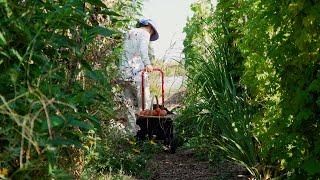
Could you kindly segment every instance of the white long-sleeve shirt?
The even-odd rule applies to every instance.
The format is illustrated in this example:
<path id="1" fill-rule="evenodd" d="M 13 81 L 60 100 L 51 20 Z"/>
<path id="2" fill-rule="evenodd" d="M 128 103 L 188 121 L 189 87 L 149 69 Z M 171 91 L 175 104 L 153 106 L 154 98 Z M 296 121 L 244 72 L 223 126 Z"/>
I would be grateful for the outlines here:
<path id="1" fill-rule="evenodd" d="M 141 78 L 140 73 L 142 69 L 146 66 L 151 64 L 148 53 L 150 38 L 150 34 L 145 30 L 141 28 L 136 28 L 131 30 L 126 34 L 124 44 L 124 51 L 122 57 L 122 62 L 120 66 L 121 75 L 124 80 L 128 80 L 139 81 Z"/>

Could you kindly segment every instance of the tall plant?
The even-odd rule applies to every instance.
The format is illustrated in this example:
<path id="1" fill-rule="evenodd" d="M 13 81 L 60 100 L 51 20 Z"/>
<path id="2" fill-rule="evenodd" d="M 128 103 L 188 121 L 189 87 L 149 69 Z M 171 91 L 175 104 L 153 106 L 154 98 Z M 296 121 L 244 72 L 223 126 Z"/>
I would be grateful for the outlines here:
<path id="1" fill-rule="evenodd" d="M 12 178 L 31 177 L 38 175 L 57 178 L 65 175 L 62 170 L 69 164 L 75 168 L 76 164 L 83 164 L 83 153 L 82 148 L 93 132 L 99 132 L 101 122 L 109 119 L 112 114 L 112 106 L 111 87 L 108 80 L 112 78 L 111 68 L 114 61 L 104 56 L 115 56 L 113 50 L 121 43 L 119 30 L 126 29 L 129 22 L 126 16 L 122 16 L 117 5 L 111 5 L 99 0 L 93 1 L 89 0 L 73 1 L 0 1 L 0 67 L 1 71 L 0 78 L 0 168 L 6 170 Z M 128 9 L 133 8 L 128 2 L 124 0 L 125 5 Z"/>
<path id="2" fill-rule="evenodd" d="M 194 134 L 192 135 L 203 137 L 211 141 L 211 147 L 209 146 L 212 150 L 218 149 L 223 150 L 228 157 L 236 161 L 246 167 L 252 175 L 259 177 L 258 162 L 256 148 L 257 142 L 254 137 L 250 121 L 252 117 L 252 109 L 246 101 L 247 96 L 239 83 L 242 67 L 240 67 L 242 58 L 240 52 L 232 43 L 235 39 L 237 32 L 227 24 L 230 20 L 223 15 L 222 19 L 212 17 L 213 7 L 207 6 L 207 3 L 195 3 L 192 8 L 195 13 L 185 29 L 187 36 L 185 43 L 185 49 L 188 74 L 189 78 L 188 87 L 188 95 L 186 112 L 191 111 L 193 115 L 190 118 L 194 120 L 189 124 L 195 126 L 200 130 L 200 134 Z M 183 115 L 180 120 L 183 121 L 184 117 Z M 204 143 L 209 143 L 205 140 Z"/>
<path id="3" fill-rule="evenodd" d="M 272 1 L 260 1 L 253 3 L 252 1 L 245 12 L 247 16 L 248 20 L 242 31 L 244 32 L 243 40 L 240 45 L 243 53 L 247 56 L 245 64 L 245 74 L 243 77 L 243 83 L 246 84 L 252 94 L 253 102 L 261 107 L 261 111 L 256 116 L 255 121 L 257 133 L 265 145 L 262 149 L 262 157 L 270 160 L 270 163 L 277 164 L 295 177 L 301 177 L 306 175 L 313 177 L 319 175 L 319 169 L 314 167 L 319 166 L 319 152 L 316 148 L 320 145 L 318 140 L 319 133 L 319 94 L 317 89 L 319 80 L 319 56 L 317 51 L 319 50 L 319 12 L 320 2 L 316 1 L 293 1 L 275 3 Z"/>
<path id="4" fill-rule="evenodd" d="M 230 1 L 219 1 L 214 12 L 207 8 L 209 1 L 201 1 L 193 5 L 194 17 L 189 20 L 186 29 L 187 37 L 185 41 L 185 51 L 188 63 L 187 68 L 190 77 L 189 87 L 195 88 L 189 92 L 189 98 L 193 99 L 189 107 L 198 107 L 197 112 L 204 110 L 214 114 L 216 110 L 194 105 L 195 101 L 211 104 L 212 98 L 199 98 L 208 84 L 203 78 L 204 74 L 212 79 L 211 81 L 224 80 L 223 76 L 213 73 L 209 74 L 205 72 L 207 66 L 213 69 L 220 66 L 214 65 L 221 63 L 235 86 L 236 97 L 241 97 L 245 109 L 249 110 L 249 116 L 245 116 L 250 125 L 249 130 L 241 126 L 246 132 L 251 132 L 248 138 L 253 139 L 255 146 L 254 156 L 258 163 L 255 168 L 260 175 L 256 177 L 271 177 L 284 176 L 290 178 L 297 178 L 307 176 L 311 178 L 319 176 L 319 162 L 318 139 L 318 109 L 319 56 L 317 52 L 319 48 L 319 19 L 319 10 L 320 3 L 316 1 L 292 1 L 288 2 L 260 1 Z M 222 98 L 215 102 L 215 106 L 226 108 L 228 113 L 233 114 L 232 104 L 228 104 L 230 98 L 223 93 Z M 207 91 L 217 95 L 216 91 L 229 92 L 229 86 L 217 86 L 211 82 L 212 91 Z M 236 122 L 242 118 L 234 119 L 225 113 L 220 116 L 226 119 L 222 122 Z M 211 122 L 204 113 L 196 113 L 198 118 L 203 118 L 207 126 Z M 214 133 L 222 125 L 214 121 Z M 199 126 L 196 121 L 191 121 L 193 126 Z M 212 132 L 206 131 L 205 137 L 210 136 Z M 219 139 L 220 143 L 225 144 L 224 139 Z M 229 151 L 235 156 L 236 152 Z M 235 132 L 233 136 L 239 136 Z"/>

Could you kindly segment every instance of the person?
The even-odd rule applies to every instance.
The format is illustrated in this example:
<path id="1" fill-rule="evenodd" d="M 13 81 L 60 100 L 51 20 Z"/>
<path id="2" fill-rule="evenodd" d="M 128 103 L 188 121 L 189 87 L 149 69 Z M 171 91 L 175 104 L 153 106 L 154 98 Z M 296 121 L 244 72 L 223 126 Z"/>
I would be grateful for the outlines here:
<path id="1" fill-rule="evenodd" d="M 136 118 L 135 113 L 142 109 L 141 94 L 141 73 L 144 69 L 148 72 L 151 72 L 153 69 L 148 52 L 149 48 L 150 41 L 155 41 L 159 38 L 159 34 L 155 22 L 150 19 L 143 18 L 139 20 L 136 28 L 129 30 L 126 34 L 124 42 L 124 50 L 122 56 L 122 61 L 120 66 L 120 70 L 121 78 L 125 85 L 124 90 L 125 105 L 127 109 L 127 121 L 128 121 L 126 129 L 131 134 L 135 136 L 139 128 L 136 124 Z M 145 92 L 145 107 L 147 108 L 151 107 L 152 102 L 150 100 L 150 91 L 148 79 L 148 75 L 149 74 L 145 73 L 145 88 L 144 86 Z"/>

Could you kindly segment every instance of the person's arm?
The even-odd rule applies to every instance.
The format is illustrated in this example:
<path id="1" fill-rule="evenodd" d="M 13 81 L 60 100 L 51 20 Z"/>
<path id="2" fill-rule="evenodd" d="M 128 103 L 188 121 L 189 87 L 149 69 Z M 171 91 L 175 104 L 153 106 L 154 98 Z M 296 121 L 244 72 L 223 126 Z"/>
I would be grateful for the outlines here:
<path id="1" fill-rule="evenodd" d="M 147 71 L 152 71 L 151 61 L 150 60 L 148 52 L 149 48 L 150 36 L 148 33 L 143 33 L 140 40 L 140 48 L 141 58 Z"/>

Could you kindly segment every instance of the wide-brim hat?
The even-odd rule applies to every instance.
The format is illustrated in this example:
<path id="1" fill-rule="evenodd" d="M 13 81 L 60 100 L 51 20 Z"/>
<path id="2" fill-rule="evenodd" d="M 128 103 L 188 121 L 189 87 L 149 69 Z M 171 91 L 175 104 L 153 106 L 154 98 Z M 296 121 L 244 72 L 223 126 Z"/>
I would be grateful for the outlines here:
<path id="1" fill-rule="evenodd" d="M 143 18 L 139 20 L 139 23 L 146 26 L 149 25 L 153 28 L 154 32 L 150 37 L 150 41 L 155 41 L 159 38 L 159 34 L 158 32 L 156 23 L 150 19 L 144 18 Z"/>

